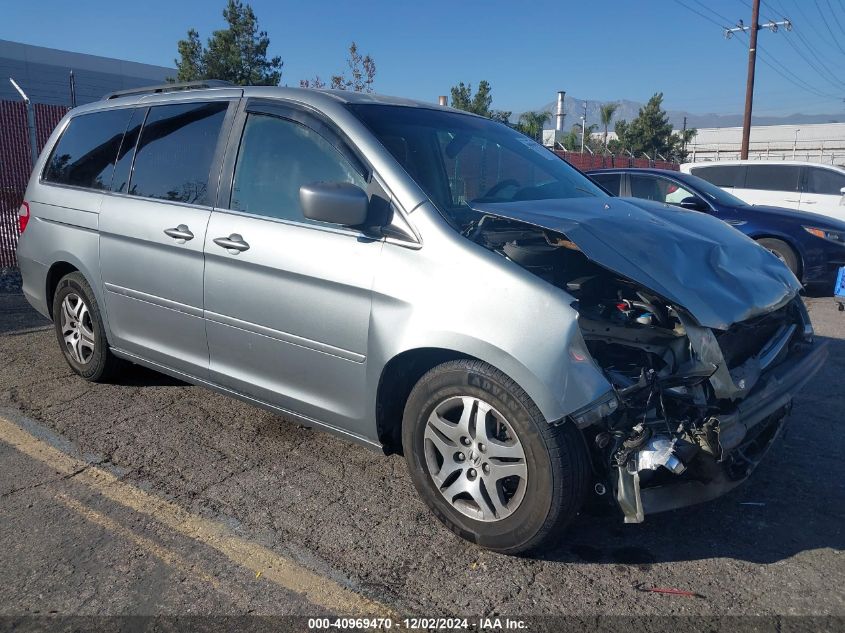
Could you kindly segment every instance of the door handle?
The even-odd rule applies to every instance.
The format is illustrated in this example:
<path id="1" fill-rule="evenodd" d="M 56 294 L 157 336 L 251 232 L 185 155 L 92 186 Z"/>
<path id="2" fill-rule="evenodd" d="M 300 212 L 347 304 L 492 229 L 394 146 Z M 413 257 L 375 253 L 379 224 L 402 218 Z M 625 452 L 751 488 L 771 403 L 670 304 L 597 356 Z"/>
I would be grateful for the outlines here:
<path id="1" fill-rule="evenodd" d="M 797 199 L 785 199 L 786 202 L 794 203 L 798 203 L 801 201 Z"/>
<path id="2" fill-rule="evenodd" d="M 816 201 L 803 201 L 802 204 L 815 204 L 818 202 Z"/>
<path id="3" fill-rule="evenodd" d="M 164 230 L 165 234 L 175 239 L 179 243 L 181 244 L 194 238 L 194 234 L 189 230 L 188 226 L 184 224 L 181 224 L 174 228 L 169 228 Z"/>
<path id="4" fill-rule="evenodd" d="M 213 240 L 215 244 L 227 250 L 231 254 L 235 255 L 250 248 L 250 245 L 244 240 L 240 234 L 234 233 L 226 237 L 220 237 Z"/>

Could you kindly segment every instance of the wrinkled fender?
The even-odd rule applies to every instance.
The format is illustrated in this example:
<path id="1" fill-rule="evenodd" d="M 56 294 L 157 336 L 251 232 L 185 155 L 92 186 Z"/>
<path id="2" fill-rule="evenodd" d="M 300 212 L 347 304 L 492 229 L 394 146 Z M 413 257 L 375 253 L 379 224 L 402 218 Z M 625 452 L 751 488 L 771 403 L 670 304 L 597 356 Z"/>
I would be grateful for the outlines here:
<path id="1" fill-rule="evenodd" d="M 406 351 L 434 347 L 452 351 L 482 360 L 508 375 L 530 396 L 548 421 L 556 421 L 595 400 L 610 389 L 610 385 L 587 351 L 578 324 L 571 296 L 502 257 L 458 235 L 441 234 L 446 238 L 428 241 L 424 248 L 416 251 L 387 243 L 382 254 L 382 262 L 374 284 L 369 350 L 369 384 L 377 385 L 382 370 L 389 360 Z"/>

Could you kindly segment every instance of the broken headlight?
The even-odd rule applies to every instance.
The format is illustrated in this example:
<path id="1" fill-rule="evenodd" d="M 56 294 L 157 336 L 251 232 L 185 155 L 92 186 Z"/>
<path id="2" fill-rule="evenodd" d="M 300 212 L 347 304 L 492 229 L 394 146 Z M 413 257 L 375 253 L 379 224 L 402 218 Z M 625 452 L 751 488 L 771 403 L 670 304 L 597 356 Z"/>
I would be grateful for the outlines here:
<path id="1" fill-rule="evenodd" d="M 577 428 L 582 429 L 592 425 L 602 420 L 617 410 L 619 406 L 619 401 L 614 391 L 609 391 L 603 396 L 588 405 L 577 410 L 570 415 Z"/>

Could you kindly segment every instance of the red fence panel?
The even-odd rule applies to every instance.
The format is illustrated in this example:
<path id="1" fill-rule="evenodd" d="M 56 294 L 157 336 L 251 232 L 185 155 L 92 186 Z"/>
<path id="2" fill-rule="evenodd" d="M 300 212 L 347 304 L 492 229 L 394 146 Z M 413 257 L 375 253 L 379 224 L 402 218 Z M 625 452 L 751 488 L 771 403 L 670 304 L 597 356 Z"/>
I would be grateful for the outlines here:
<path id="1" fill-rule="evenodd" d="M 645 158 L 632 158 L 628 156 L 602 155 L 567 151 L 563 150 L 554 150 L 556 154 L 578 169 L 584 171 L 593 169 L 622 168 L 634 167 L 639 168 L 655 168 L 673 170 L 679 170 L 678 164 L 666 161 L 652 160 Z"/>
<path id="2" fill-rule="evenodd" d="M 17 265 L 15 255 L 18 237 L 18 225 L 17 216 L 32 168 L 25 105 L 21 102 L 0 100 L 0 267 L 13 267 Z M 62 106 L 35 104 L 35 111 L 37 144 L 40 152 L 56 125 L 69 109 Z"/>

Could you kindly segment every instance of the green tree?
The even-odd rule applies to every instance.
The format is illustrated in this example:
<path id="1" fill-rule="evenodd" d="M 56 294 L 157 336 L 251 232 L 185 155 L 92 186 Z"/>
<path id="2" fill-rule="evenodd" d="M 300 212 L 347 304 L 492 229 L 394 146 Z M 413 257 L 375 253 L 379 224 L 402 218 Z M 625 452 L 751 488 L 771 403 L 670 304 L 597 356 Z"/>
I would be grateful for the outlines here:
<path id="1" fill-rule="evenodd" d="M 337 75 L 332 75 L 330 79 L 330 88 L 338 90 L 351 90 L 357 92 L 372 93 L 376 69 L 375 61 L 369 54 L 361 55 L 357 45 L 354 41 L 349 45 L 347 61 L 347 70 Z M 328 84 L 318 75 L 311 79 L 300 80 L 300 87 L 318 89 L 324 88 Z"/>
<path id="2" fill-rule="evenodd" d="M 545 124 L 551 120 L 551 113 L 546 111 L 538 112 L 533 112 L 529 111 L 520 115 L 516 128 L 521 132 L 536 141 L 541 142 L 542 131 Z"/>
<path id="3" fill-rule="evenodd" d="M 613 102 L 601 105 L 600 110 L 600 117 L 601 123 L 604 129 L 603 144 L 607 148 L 608 138 L 608 129 L 615 113 L 620 104 Z"/>
<path id="4" fill-rule="evenodd" d="M 186 40 L 180 40 L 177 45 L 179 58 L 175 60 L 177 71 L 176 81 L 191 81 L 207 79 L 223 79 L 239 85 L 278 85 L 281 78 L 282 60 L 278 56 L 268 59 L 267 54 L 270 40 L 266 31 L 260 31 L 255 13 L 249 4 L 244 5 L 241 0 L 228 0 L 223 16 L 227 24 L 227 28 L 214 31 L 204 48 L 197 30 L 189 29 Z"/>
<path id="5" fill-rule="evenodd" d="M 350 90 L 357 92 L 365 92 L 369 93 L 373 92 L 372 86 L 376 72 L 376 67 L 373 58 L 368 54 L 363 56 L 358 52 L 358 48 L 354 40 L 350 45 L 347 60 L 347 64 L 349 76 L 344 73 L 332 76 L 331 81 L 331 85 L 333 89 Z"/>
<path id="6" fill-rule="evenodd" d="M 480 80 L 476 94 L 472 94 L 472 85 L 461 82 L 457 85 L 451 87 L 451 107 L 487 117 L 499 122 L 507 124 L 513 112 L 489 109 L 492 103 L 492 91 L 489 82 L 485 80 Z"/>
<path id="7" fill-rule="evenodd" d="M 575 123 L 567 134 L 565 134 L 560 142 L 567 151 L 580 151 L 582 146 L 582 123 Z M 584 138 L 584 148 L 594 152 L 601 149 L 597 146 L 597 142 L 592 136 L 593 132 L 598 129 L 598 124 L 589 124 L 584 131 L 583 140 Z"/>
<path id="8" fill-rule="evenodd" d="M 675 154 L 677 150 L 679 137 L 672 134 L 672 126 L 669 122 L 667 113 L 662 108 L 663 93 L 657 93 L 651 97 L 646 105 L 640 109 L 637 117 L 629 123 L 623 120 L 617 122 L 615 128 L 621 147 L 630 151 L 635 154 L 645 153 L 653 157 L 658 153 L 667 156 Z"/>

